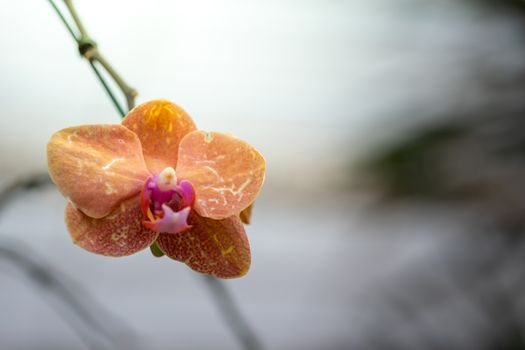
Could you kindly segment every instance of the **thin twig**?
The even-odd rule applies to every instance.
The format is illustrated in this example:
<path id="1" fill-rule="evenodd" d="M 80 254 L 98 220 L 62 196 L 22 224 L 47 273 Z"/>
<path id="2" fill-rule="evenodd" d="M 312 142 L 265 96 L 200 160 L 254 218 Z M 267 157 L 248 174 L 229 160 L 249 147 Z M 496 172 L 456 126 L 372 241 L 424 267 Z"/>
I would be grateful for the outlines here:
<path id="1" fill-rule="evenodd" d="M 53 0 L 48 0 L 51 5 L 52 6 L 66 28 L 71 35 L 74 40 L 77 41 L 77 36 L 73 30 L 69 23 L 65 18 L 62 13 Z"/>
<path id="2" fill-rule="evenodd" d="M 73 4 L 71 0 L 63 0 L 69 11 L 78 29 L 79 33 L 81 37 L 88 37 L 87 33 L 84 26 L 79 17 Z"/>
<path id="3" fill-rule="evenodd" d="M 96 64 L 93 60 L 89 60 L 89 62 L 94 72 L 108 95 L 122 118 L 126 115 L 126 113 L 122 108 L 118 102 L 116 98 L 108 84 L 105 80 L 103 76 L 96 66 Z"/>
<path id="4" fill-rule="evenodd" d="M 100 64 L 101 66 L 112 79 L 119 88 L 126 99 L 127 110 L 132 109 L 135 105 L 135 99 L 138 94 L 136 90 L 128 85 L 107 60 L 103 56 L 98 48 L 96 43 L 88 34 L 75 8 L 72 0 L 63 0 L 69 12 L 70 16 L 75 23 L 78 34 L 77 34 L 60 9 L 56 4 L 54 0 L 48 0 L 68 31 L 76 42 L 81 55 L 89 61 L 92 68 L 120 115 L 123 116 L 125 108 L 122 107 L 111 90 L 103 75 L 98 69 L 96 64 Z"/>
<path id="5" fill-rule="evenodd" d="M 135 99 L 138 94 L 136 90 L 130 87 L 107 61 L 97 48 L 92 52 L 92 60 L 96 61 L 102 65 L 106 71 L 112 78 L 119 87 L 123 93 L 126 99 L 128 111 L 132 109 L 135 105 Z"/>

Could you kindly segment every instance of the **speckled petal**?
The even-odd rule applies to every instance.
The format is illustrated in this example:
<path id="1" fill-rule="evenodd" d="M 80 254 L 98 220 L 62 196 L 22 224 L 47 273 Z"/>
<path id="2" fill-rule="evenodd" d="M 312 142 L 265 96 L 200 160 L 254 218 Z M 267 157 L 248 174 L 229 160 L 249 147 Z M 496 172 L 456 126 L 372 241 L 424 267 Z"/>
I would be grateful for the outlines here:
<path id="1" fill-rule="evenodd" d="M 193 226 L 190 230 L 176 234 L 160 234 L 157 240 L 158 247 L 168 256 L 174 259 L 185 263 L 194 270 L 222 278 L 231 278 L 240 277 L 246 274 L 250 267 L 251 259 L 249 244 L 242 224 L 239 218 L 235 216 L 221 220 L 214 220 L 202 217 L 192 211 L 189 218 L 189 223 Z"/>
<path id="2" fill-rule="evenodd" d="M 148 247 L 154 242 L 158 235 L 158 233 L 151 231 L 142 225 L 144 217 L 141 211 L 139 198 L 135 197 L 122 203 L 119 208 L 109 215 L 101 219 L 94 219 L 87 216 L 78 210 L 70 203 L 66 206 L 65 213 L 65 219 L 67 227 L 74 243 L 91 252 L 108 256 L 126 256 L 137 252 Z"/>
<path id="3" fill-rule="evenodd" d="M 130 111 L 123 121 L 122 124 L 137 134 L 141 141 L 146 163 L 151 172 L 155 173 L 159 173 L 165 168 L 169 166 L 175 167 L 177 161 L 179 144 L 182 138 L 188 133 L 196 129 L 195 125 L 190 117 L 182 108 L 171 102 L 166 100 L 154 100 L 141 104 Z"/>
<path id="4" fill-rule="evenodd" d="M 214 219 L 221 219 L 236 215 L 249 206 L 255 199 L 264 181 L 265 165 L 264 158 L 249 144 L 228 134 L 214 132 L 208 133 L 201 131 L 195 131 L 185 136 L 180 145 L 179 152 L 179 159 L 176 170 L 178 178 L 189 180 L 195 191 L 196 197 L 195 210 L 202 216 Z"/>
<path id="5" fill-rule="evenodd" d="M 73 202 L 77 208 L 90 217 L 99 218 L 106 216 L 122 201 L 132 197 L 141 191 L 144 182 L 149 174 L 142 155 L 140 142 L 137 136 L 128 129 L 120 125 L 87 125 L 64 129 L 54 134 L 48 144 L 47 152 L 49 173 L 61 192 Z"/>

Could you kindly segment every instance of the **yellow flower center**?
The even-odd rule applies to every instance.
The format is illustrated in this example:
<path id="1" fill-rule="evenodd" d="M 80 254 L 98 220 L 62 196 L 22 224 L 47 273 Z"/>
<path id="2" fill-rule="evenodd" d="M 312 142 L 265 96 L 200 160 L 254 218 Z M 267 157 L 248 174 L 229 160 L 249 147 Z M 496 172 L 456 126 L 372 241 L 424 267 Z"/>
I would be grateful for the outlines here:
<path id="1" fill-rule="evenodd" d="M 176 188 L 177 184 L 177 179 L 175 170 L 171 167 L 167 167 L 160 173 L 157 180 L 157 184 L 158 188 L 162 191 L 168 191 Z"/>

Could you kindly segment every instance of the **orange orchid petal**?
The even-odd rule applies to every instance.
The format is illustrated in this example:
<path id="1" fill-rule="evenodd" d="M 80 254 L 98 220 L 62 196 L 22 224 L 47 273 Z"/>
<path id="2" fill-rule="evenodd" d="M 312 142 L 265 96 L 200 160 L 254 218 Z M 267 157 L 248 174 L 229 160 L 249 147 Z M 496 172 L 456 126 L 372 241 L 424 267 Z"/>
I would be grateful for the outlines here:
<path id="1" fill-rule="evenodd" d="M 61 192 L 73 202 L 75 206 L 89 216 L 95 218 L 100 218 L 109 214 L 120 202 L 133 196 L 141 191 L 143 184 L 149 173 L 146 167 L 142 154 L 140 142 L 137 136 L 128 129 L 120 125 L 88 125 L 76 127 L 66 128 L 54 134 L 48 144 L 47 152 L 49 173 Z"/>
<path id="2" fill-rule="evenodd" d="M 122 122 L 122 124 L 137 134 L 141 142 L 146 163 L 151 172 L 155 173 L 159 173 L 165 168 L 169 166 L 175 167 L 177 161 L 179 144 L 182 138 L 188 133 L 196 129 L 195 125 L 189 115 L 181 108 L 172 102 L 165 100 L 154 100 L 140 105 L 129 112 Z"/>
<path id="3" fill-rule="evenodd" d="M 240 212 L 239 216 L 241 220 L 244 224 L 250 224 L 251 222 L 252 211 L 253 207 L 253 203 Z"/>
<path id="4" fill-rule="evenodd" d="M 264 159 L 250 144 L 227 134 L 215 132 L 208 133 L 201 131 L 194 131 L 185 136 L 181 142 L 179 150 L 179 158 L 176 170 L 178 178 L 189 180 L 193 186 L 196 196 L 195 210 L 202 216 L 214 219 L 222 219 L 238 214 L 254 201 L 264 181 L 265 165 Z"/>
<path id="5" fill-rule="evenodd" d="M 222 278 L 231 278 L 240 277 L 246 274 L 250 267 L 251 259 L 249 244 L 242 224 L 239 218 L 235 216 L 221 220 L 214 220 L 202 217 L 192 211 L 189 218 L 191 229 L 177 234 L 160 234 L 157 240 L 158 247 L 168 256 L 174 259 L 185 263 L 194 270 Z"/>
<path id="6" fill-rule="evenodd" d="M 65 219 L 67 227 L 74 243 L 87 250 L 94 253 L 110 256 L 127 256 L 148 247 L 154 242 L 159 234 L 144 227 L 142 223 L 144 219 L 140 206 L 140 201 L 137 196 L 120 204 L 120 207 L 109 215 L 101 219 L 94 219 L 87 216 L 77 209 L 70 203 L 66 206 L 65 213 Z"/>

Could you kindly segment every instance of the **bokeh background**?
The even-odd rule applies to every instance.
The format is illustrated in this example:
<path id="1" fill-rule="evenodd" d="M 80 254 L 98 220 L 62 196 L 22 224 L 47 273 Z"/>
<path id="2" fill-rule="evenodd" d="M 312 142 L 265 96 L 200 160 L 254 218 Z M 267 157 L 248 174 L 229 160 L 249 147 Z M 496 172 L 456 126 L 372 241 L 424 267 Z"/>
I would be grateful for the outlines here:
<path id="1" fill-rule="evenodd" d="M 225 282 L 241 312 L 267 349 L 525 349 L 525 256 L 523 236 L 525 221 L 525 2 L 518 0 L 403 0 L 129 1 L 76 0 L 75 4 L 88 30 L 111 63 L 139 93 L 138 103 L 159 97 L 175 101 L 191 114 L 201 129 L 227 131 L 249 141 L 266 156 L 268 172 L 265 185 L 254 211 L 253 223 L 248 229 L 254 260 L 248 276 Z M 0 189 L 4 189 L 0 211 L 0 349 L 240 349 L 203 279 L 184 265 L 165 258 L 155 260 L 148 251 L 118 260 L 89 254 L 72 244 L 63 223 L 64 200 L 52 185 L 30 186 L 16 192 L 7 192 L 15 182 L 46 173 L 45 146 L 52 132 L 71 125 L 119 122 L 119 116 L 47 1 L 0 1 Z M 67 286 L 68 293 L 55 287 L 54 279 Z M 70 294 L 83 303 L 71 305 Z"/>

